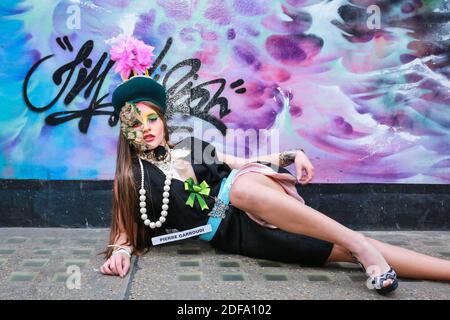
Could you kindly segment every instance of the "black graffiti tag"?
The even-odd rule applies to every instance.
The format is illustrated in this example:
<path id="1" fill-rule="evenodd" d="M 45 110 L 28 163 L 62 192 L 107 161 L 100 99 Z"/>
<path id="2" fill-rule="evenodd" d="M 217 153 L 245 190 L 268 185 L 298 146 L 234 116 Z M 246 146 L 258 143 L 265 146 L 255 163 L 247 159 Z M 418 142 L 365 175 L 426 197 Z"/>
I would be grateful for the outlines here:
<path id="1" fill-rule="evenodd" d="M 112 105 L 111 103 L 101 103 L 109 95 L 106 94 L 99 98 L 99 93 L 107 74 L 114 64 L 114 62 L 110 60 L 106 63 L 106 67 L 101 71 L 107 56 L 106 51 L 102 54 L 99 60 L 89 73 L 87 69 L 92 66 L 92 61 L 89 57 L 94 47 L 94 43 L 91 39 L 84 43 L 75 57 L 75 59 L 60 67 L 53 74 L 52 79 L 54 84 L 58 86 L 62 84 L 61 88 L 55 97 L 46 105 L 40 107 L 33 105 L 28 96 L 28 88 L 29 82 L 32 76 L 38 69 L 41 64 L 54 56 L 54 54 L 46 56 L 35 63 L 26 75 L 23 85 L 22 91 L 24 100 L 28 108 L 35 112 L 43 112 L 49 109 L 58 101 L 65 91 L 69 84 L 78 66 L 83 65 L 78 71 L 76 81 L 64 99 L 64 104 L 69 105 L 84 88 L 84 98 L 89 98 L 94 89 L 94 93 L 87 108 L 83 110 L 56 112 L 47 116 L 45 120 L 46 124 L 54 126 L 80 117 L 79 130 L 83 133 L 87 132 L 92 117 L 96 115 L 110 115 L 109 122 L 111 126 L 115 125 L 118 121 L 113 116 L 113 111 L 101 110 Z M 67 37 L 64 37 L 65 47 L 59 38 L 58 44 L 64 48 L 72 52 L 73 48 Z"/>
<path id="2" fill-rule="evenodd" d="M 63 103 L 67 106 L 84 90 L 84 98 L 88 99 L 94 93 L 87 108 L 83 110 L 79 110 L 56 112 L 47 116 L 45 120 L 46 124 L 54 126 L 80 117 L 79 128 L 80 132 L 87 133 L 92 116 L 100 115 L 109 115 L 109 126 L 117 125 L 118 118 L 114 111 L 102 110 L 113 105 L 109 102 L 103 102 L 109 93 L 99 97 L 102 85 L 108 73 L 115 63 L 111 60 L 107 60 L 107 53 L 103 52 L 100 58 L 92 70 L 88 71 L 92 66 L 92 59 L 89 57 L 94 48 L 94 42 L 90 39 L 83 44 L 73 60 L 60 67 L 53 73 L 52 78 L 53 83 L 60 88 L 55 97 L 47 104 L 43 106 L 35 106 L 29 99 L 28 90 L 30 79 L 42 64 L 52 58 L 54 54 L 46 56 L 39 60 L 31 67 L 24 80 L 22 94 L 27 107 L 34 112 L 43 112 L 54 106 L 63 95 L 78 67 L 75 82 L 64 98 Z M 154 74 L 158 68 L 162 72 L 167 71 L 163 79 L 163 86 L 170 82 L 174 83 L 171 87 L 167 88 L 168 104 L 166 115 L 169 120 L 176 112 L 200 118 L 211 123 L 225 135 L 226 129 L 225 123 L 208 113 L 210 109 L 217 105 L 219 106 L 219 117 L 221 118 L 232 112 L 228 107 L 228 100 L 221 95 L 226 86 L 226 80 L 222 78 L 211 80 L 193 87 L 193 81 L 198 79 L 198 72 L 201 67 L 201 61 L 197 59 L 187 59 L 180 62 L 168 70 L 166 65 L 161 63 L 172 45 L 172 38 L 169 38 L 160 54 L 156 59 L 149 73 L 156 80 L 160 79 L 160 74 Z M 63 50 L 73 51 L 73 47 L 67 36 L 55 40 Z M 179 80 L 173 78 L 176 71 L 182 70 L 188 69 Z M 232 89 L 242 85 L 244 81 L 240 79 L 230 84 Z M 217 90 L 212 95 L 207 87 L 213 85 L 219 85 Z M 234 92 L 241 94 L 245 93 L 245 88 L 240 88 Z"/>

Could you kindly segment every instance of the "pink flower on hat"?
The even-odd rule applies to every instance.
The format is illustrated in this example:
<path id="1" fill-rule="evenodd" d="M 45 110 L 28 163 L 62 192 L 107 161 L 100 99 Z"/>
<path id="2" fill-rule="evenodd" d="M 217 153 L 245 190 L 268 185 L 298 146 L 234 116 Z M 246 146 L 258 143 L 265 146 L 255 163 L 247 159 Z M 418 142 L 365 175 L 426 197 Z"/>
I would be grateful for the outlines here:
<path id="1" fill-rule="evenodd" d="M 119 73 L 123 79 L 127 79 L 133 70 L 136 74 L 144 74 L 148 68 L 152 66 L 153 59 L 152 59 L 154 47 L 146 44 L 142 41 L 137 39 L 132 36 L 121 36 L 117 39 L 117 43 L 111 48 L 110 52 L 111 60 L 115 61 L 116 63 L 115 71 Z"/>

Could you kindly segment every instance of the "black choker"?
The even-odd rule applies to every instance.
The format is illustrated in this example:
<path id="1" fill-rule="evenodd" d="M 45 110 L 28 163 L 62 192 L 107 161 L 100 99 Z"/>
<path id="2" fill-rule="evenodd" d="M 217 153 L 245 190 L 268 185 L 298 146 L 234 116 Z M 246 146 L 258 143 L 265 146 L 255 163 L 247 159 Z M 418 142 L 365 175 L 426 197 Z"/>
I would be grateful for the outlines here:
<path id="1" fill-rule="evenodd" d="M 160 145 L 153 149 L 154 155 L 157 161 L 161 161 L 165 159 L 166 158 L 168 153 L 165 147 Z"/>

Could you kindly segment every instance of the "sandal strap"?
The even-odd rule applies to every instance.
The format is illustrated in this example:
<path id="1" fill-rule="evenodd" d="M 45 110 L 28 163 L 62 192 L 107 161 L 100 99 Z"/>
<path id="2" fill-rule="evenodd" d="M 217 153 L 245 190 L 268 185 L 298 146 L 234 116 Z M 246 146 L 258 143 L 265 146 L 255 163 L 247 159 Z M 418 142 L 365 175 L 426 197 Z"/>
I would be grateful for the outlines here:
<path id="1" fill-rule="evenodd" d="M 385 286 L 383 286 L 384 282 L 388 280 L 389 279 L 393 280 L 393 284 L 396 281 L 397 277 L 397 275 L 395 271 L 392 267 L 389 268 L 391 269 L 387 272 L 379 276 L 375 277 L 372 278 L 372 283 L 376 290 L 377 289 L 381 289 Z"/>
<path id="2" fill-rule="evenodd" d="M 364 270 L 362 271 L 366 272 L 366 270 L 364 266 L 357 258 L 353 253 L 354 252 L 350 252 L 351 255 L 353 259 L 356 263 L 360 265 L 360 267 Z"/>

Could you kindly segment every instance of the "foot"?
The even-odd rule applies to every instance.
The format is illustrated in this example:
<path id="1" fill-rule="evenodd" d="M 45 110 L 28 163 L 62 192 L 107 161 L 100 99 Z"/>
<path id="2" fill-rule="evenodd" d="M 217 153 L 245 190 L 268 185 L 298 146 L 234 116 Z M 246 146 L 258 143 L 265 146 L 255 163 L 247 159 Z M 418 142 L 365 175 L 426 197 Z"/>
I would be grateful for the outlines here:
<path id="1" fill-rule="evenodd" d="M 396 284 L 394 285 L 396 275 L 392 268 L 386 261 L 380 252 L 368 241 L 365 238 L 360 244 L 359 249 L 351 253 L 356 261 L 361 265 L 366 273 L 372 280 L 377 278 L 381 276 L 388 275 L 388 279 L 382 278 L 378 278 L 381 280 L 377 288 L 376 284 L 372 282 L 375 287 L 380 293 L 384 290 L 391 288 L 392 290 L 396 288 Z"/>

